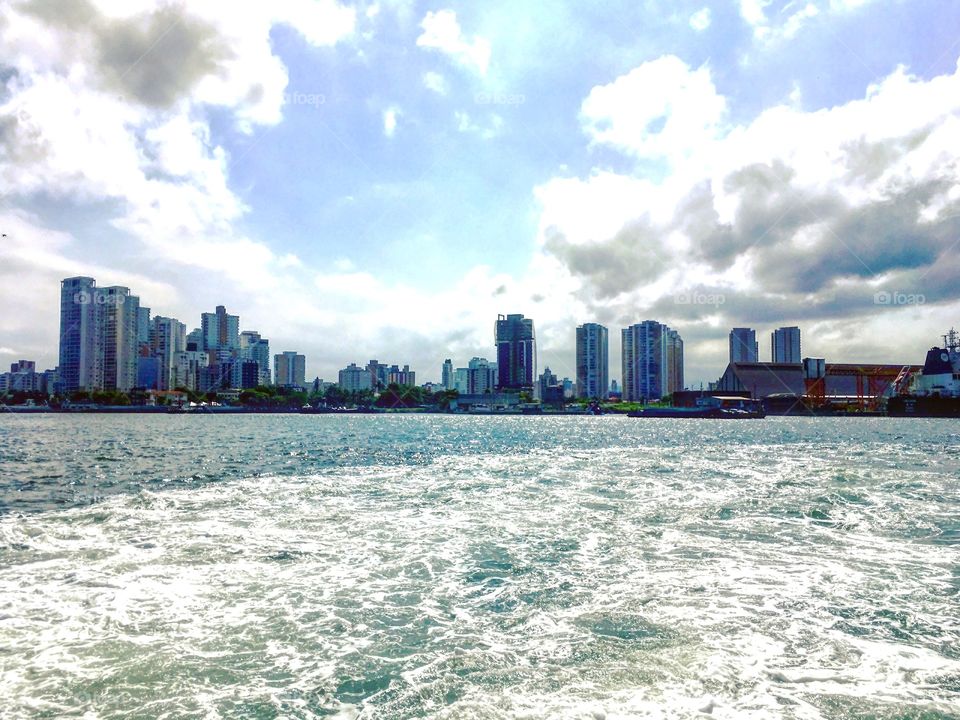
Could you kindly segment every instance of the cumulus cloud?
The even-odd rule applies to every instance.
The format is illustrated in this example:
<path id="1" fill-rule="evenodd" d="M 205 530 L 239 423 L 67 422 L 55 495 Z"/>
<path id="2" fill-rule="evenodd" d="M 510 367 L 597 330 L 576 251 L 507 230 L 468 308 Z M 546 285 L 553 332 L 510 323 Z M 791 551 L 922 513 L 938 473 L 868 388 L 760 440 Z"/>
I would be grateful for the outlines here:
<path id="1" fill-rule="evenodd" d="M 421 23 L 422 33 L 416 40 L 417 46 L 439 51 L 451 57 L 458 63 L 475 71 L 482 76 L 486 74 L 490 60 L 491 48 L 488 40 L 480 36 L 476 36 L 470 41 L 464 36 L 454 10 L 428 11 Z"/>
<path id="2" fill-rule="evenodd" d="M 640 157 L 657 158 L 693 154 L 718 135 L 726 107 L 725 99 L 718 94 L 706 66 L 694 70 L 676 56 L 668 55 L 642 65 L 606 85 L 594 87 L 582 103 L 581 118 L 587 134 L 593 142 L 605 144 Z"/>
<path id="3" fill-rule="evenodd" d="M 724 125 L 725 99 L 717 93 L 708 68 L 693 69 L 668 56 L 646 64 L 589 93 L 582 107 L 583 130 L 591 143 L 609 146 L 638 161 L 636 174 L 596 170 L 585 178 L 557 178 L 537 188 L 542 211 L 539 235 L 543 249 L 583 282 L 579 295 L 594 313 L 624 321 L 641 311 L 674 322 L 705 338 L 736 324 L 827 323 L 834 329 L 848 324 L 840 342 L 863 343 L 862 329 L 879 313 L 920 313 L 920 308 L 878 308 L 874 294 L 885 291 L 923 295 L 923 312 L 949 326 L 959 291 L 954 278 L 960 262 L 960 158 L 954 139 L 960 132 L 960 71 L 923 81 L 902 68 L 868 88 L 860 100 L 808 113 L 794 106 L 774 106 L 744 125 Z M 646 172 L 650 157 L 666 161 L 672 169 L 654 182 Z M 689 302 L 691 292 L 706 298 L 724 297 L 724 303 Z"/>

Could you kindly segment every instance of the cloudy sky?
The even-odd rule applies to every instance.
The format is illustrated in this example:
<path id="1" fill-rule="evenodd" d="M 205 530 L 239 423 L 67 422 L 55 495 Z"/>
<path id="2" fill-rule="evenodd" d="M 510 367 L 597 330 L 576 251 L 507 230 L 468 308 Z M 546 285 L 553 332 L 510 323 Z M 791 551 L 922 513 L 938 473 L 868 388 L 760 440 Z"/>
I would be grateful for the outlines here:
<path id="1" fill-rule="evenodd" d="M 536 319 L 542 366 L 572 377 L 575 324 L 596 320 L 611 328 L 611 376 L 619 378 L 619 328 L 649 318 L 668 323 L 685 337 L 688 385 L 717 378 L 725 365 L 729 327 L 756 327 L 762 358 L 769 355 L 769 330 L 784 324 L 802 327 L 804 353 L 839 361 L 919 362 L 938 337 L 960 318 L 960 4 L 949 0 L 775 0 L 579 2 L 456 2 L 292 0 L 241 3 L 224 0 L 3 0 L 0 4 L 0 232 L 0 363 L 27 357 L 51 368 L 57 361 L 59 280 L 78 273 L 131 288 L 154 313 L 178 317 L 191 328 L 219 303 L 270 339 L 272 351 L 304 351 L 309 375 L 330 378 L 345 364 L 373 359 L 412 365 L 421 380 L 438 379 L 443 358 L 493 357 L 492 332 L 497 313 L 521 312 Z"/>

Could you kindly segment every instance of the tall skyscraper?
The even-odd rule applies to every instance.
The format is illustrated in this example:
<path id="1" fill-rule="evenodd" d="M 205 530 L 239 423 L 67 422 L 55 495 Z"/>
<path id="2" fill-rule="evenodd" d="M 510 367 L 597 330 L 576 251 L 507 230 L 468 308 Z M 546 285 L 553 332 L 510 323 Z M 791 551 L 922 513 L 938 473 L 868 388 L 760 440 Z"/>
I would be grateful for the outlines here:
<path id="1" fill-rule="evenodd" d="M 257 331 L 243 331 L 240 336 L 240 351 L 241 359 L 254 361 L 258 363 L 258 384 L 266 386 L 271 383 L 269 341 L 261 336 Z"/>
<path id="2" fill-rule="evenodd" d="M 99 349 L 99 317 L 93 301 L 96 286 L 95 279 L 88 277 L 73 277 L 62 280 L 61 287 L 59 366 L 61 385 L 65 393 L 83 390 L 91 391 L 102 387 L 102 368 Z"/>
<path id="3" fill-rule="evenodd" d="M 286 351 L 274 356 L 274 370 L 275 382 L 277 386 L 300 387 L 306 387 L 305 374 L 305 356 L 294 351 Z"/>
<path id="4" fill-rule="evenodd" d="M 683 340 L 677 331 L 668 328 L 665 336 L 666 348 L 667 375 L 666 384 L 667 394 L 671 394 L 678 390 L 683 390 L 685 386 L 684 381 L 684 359 Z"/>
<path id="5" fill-rule="evenodd" d="M 239 316 L 227 314 L 224 306 L 217 306 L 215 313 L 202 313 L 201 318 L 202 347 L 200 349 L 206 351 L 234 351 L 240 349 L 239 330 Z"/>
<path id="6" fill-rule="evenodd" d="M 799 327 L 781 327 L 771 334 L 771 360 L 775 363 L 801 363 L 801 343 Z"/>
<path id="7" fill-rule="evenodd" d="M 729 362 L 734 363 L 755 363 L 759 361 L 758 346 L 755 330 L 749 328 L 733 328 L 729 335 Z"/>
<path id="8" fill-rule="evenodd" d="M 150 321 L 151 309 L 148 307 L 140 306 L 138 302 L 137 317 L 137 338 L 138 350 L 150 344 L 150 335 L 151 319 Z"/>
<path id="9" fill-rule="evenodd" d="M 526 318 L 521 314 L 499 315 L 495 325 L 495 342 L 497 351 L 498 387 L 502 389 L 517 390 L 525 388 L 532 389 L 537 378 L 536 343 L 534 324 L 532 319 Z"/>
<path id="10" fill-rule="evenodd" d="M 446 359 L 443 364 L 442 369 L 442 376 L 441 383 L 445 390 L 452 390 L 454 387 L 454 373 L 453 364 L 451 359 Z"/>
<path id="11" fill-rule="evenodd" d="M 608 395 L 609 380 L 608 331 L 606 327 L 595 323 L 586 323 L 576 328 L 576 394 L 582 398 L 604 398 Z"/>
<path id="12" fill-rule="evenodd" d="M 622 330 L 622 365 L 623 397 L 625 401 L 657 400 L 683 387 L 683 344 L 679 333 L 656 321 L 647 320 Z"/>
<path id="13" fill-rule="evenodd" d="M 180 365 L 178 354 L 184 352 L 186 331 L 183 323 L 176 319 L 160 316 L 155 316 L 152 323 L 151 346 L 152 353 L 157 359 L 157 390 L 171 390 L 178 386 L 178 369 Z"/>
<path id="14" fill-rule="evenodd" d="M 137 386 L 137 370 L 139 318 L 139 298 L 130 294 L 127 287 L 111 286 L 94 289 L 94 305 L 99 316 L 98 324 L 101 336 L 100 346 L 102 350 L 102 385 L 103 389 L 127 392 Z"/>

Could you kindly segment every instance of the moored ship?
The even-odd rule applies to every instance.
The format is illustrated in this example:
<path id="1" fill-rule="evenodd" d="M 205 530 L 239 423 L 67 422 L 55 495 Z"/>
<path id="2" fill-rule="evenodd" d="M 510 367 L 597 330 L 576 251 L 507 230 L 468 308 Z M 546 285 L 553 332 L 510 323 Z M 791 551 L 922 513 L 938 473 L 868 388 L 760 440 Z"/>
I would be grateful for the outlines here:
<path id="1" fill-rule="evenodd" d="M 890 398 L 887 405 L 888 414 L 892 416 L 936 417 L 960 417 L 960 335 L 952 328 L 944 337 L 943 347 L 933 347 L 927 353 L 922 372 L 914 377 L 910 393 Z"/>

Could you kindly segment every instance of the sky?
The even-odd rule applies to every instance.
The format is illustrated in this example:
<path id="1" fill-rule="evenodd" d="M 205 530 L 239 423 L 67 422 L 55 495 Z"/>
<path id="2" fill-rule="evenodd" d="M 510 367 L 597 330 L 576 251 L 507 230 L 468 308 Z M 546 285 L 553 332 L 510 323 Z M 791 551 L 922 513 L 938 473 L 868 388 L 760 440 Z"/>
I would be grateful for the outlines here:
<path id="1" fill-rule="evenodd" d="M 308 378 L 336 379 L 337 369 L 371 359 L 412 366 L 420 382 L 439 379 L 445 357 L 460 368 L 474 355 L 494 359 L 493 329 L 497 314 L 523 313 L 536 322 L 540 368 L 574 378 L 575 326 L 598 321 L 610 329 L 611 378 L 620 377 L 620 328 L 651 318 L 668 324 L 684 337 L 687 386 L 714 381 L 725 369 L 730 327 L 754 327 L 765 360 L 774 327 L 800 325 L 803 354 L 838 362 L 916 363 L 960 317 L 960 3 L 944 0 L 728 0 L 724 2 L 456 2 L 293 0 L 240 3 L 223 0 L 5 0 L 0 3 L 0 257 L 0 364 L 26 358 L 54 368 L 59 338 L 59 281 L 71 275 L 90 275 L 101 285 L 126 285 L 154 314 L 177 317 L 191 329 L 219 304 L 270 340 L 272 353 L 293 350 L 306 354 Z"/>

